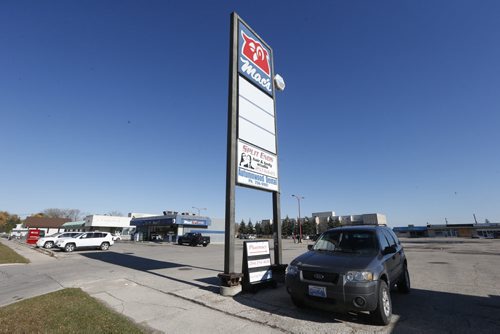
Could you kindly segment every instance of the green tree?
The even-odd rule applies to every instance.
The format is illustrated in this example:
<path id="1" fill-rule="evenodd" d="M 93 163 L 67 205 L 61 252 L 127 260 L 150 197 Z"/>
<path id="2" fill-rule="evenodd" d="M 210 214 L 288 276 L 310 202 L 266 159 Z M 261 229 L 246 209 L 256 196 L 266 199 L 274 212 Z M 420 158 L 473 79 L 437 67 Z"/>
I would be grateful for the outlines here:
<path id="1" fill-rule="evenodd" d="M 262 235 L 263 233 L 263 231 L 262 226 L 260 222 L 257 222 L 255 225 L 255 233 L 258 235 Z"/>
<path id="2" fill-rule="evenodd" d="M 329 228 L 333 228 L 338 227 L 342 225 L 338 216 L 332 216 L 328 218 L 328 226 Z"/>
<path id="3" fill-rule="evenodd" d="M 306 217 L 305 217 L 302 222 L 302 231 L 303 235 L 312 235 L 316 234 L 316 227 L 314 221 Z"/>
<path id="4" fill-rule="evenodd" d="M 282 235 L 286 236 L 290 236 L 291 235 L 293 231 L 292 230 L 292 225 L 290 219 L 287 214 L 285 219 L 282 220 Z"/>
<path id="5" fill-rule="evenodd" d="M 252 222 L 251 221 L 250 219 L 247 225 L 247 233 L 252 234 L 256 233 L 255 232 L 255 229 Z"/>
<path id="6" fill-rule="evenodd" d="M 267 219 L 266 221 L 262 223 L 262 233 L 265 235 L 272 235 L 273 231 L 272 232 L 272 227 L 269 221 Z"/>
<path id="7" fill-rule="evenodd" d="M 247 232 L 246 224 L 245 223 L 243 219 L 242 220 L 239 226 L 238 232 L 241 234 L 246 234 Z"/>

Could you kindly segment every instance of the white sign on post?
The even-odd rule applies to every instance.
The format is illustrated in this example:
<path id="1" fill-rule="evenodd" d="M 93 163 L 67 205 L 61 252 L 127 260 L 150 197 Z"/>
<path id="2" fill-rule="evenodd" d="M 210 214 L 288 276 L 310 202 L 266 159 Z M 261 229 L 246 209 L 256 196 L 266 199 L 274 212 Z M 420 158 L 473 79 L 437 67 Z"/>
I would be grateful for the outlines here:
<path id="1" fill-rule="evenodd" d="M 272 51 L 253 31 L 240 21 L 238 25 L 238 93 L 237 116 L 238 123 L 237 164 L 237 177 L 236 182 L 241 185 L 272 191 L 279 191 L 277 156 L 276 125 L 273 74 Z"/>
<path id="2" fill-rule="evenodd" d="M 237 183 L 244 184 L 264 189 L 278 191 L 278 175 L 277 156 L 259 148 L 239 140 L 238 143 L 238 157 L 239 157 L 237 173 Z"/>

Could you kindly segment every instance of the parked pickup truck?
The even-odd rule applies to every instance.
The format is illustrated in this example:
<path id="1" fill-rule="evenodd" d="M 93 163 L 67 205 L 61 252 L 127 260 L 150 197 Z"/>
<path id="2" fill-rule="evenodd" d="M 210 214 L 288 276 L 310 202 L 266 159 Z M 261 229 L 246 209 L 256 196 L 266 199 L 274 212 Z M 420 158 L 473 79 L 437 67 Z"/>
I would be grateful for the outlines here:
<path id="1" fill-rule="evenodd" d="M 188 244 L 192 246 L 203 245 L 203 247 L 207 247 L 210 242 L 210 237 L 202 236 L 201 233 L 187 233 L 183 235 L 178 237 L 178 244 L 180 245 L 184 244 Z"/>

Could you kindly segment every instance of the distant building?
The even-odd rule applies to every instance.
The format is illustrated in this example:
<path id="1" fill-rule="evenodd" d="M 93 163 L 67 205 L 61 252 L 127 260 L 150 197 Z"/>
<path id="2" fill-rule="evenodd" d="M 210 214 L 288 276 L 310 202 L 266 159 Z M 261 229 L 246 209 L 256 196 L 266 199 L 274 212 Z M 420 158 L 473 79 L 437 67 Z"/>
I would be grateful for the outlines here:
<path id="1" fill-rule="evenodd" d="M 84 218 L 84 222 L 83 229 L 86 231 L 93 231 L 97 230 L 102 231 L 114 233 L 117 232 L 121 232 L 125 228 L 130 227 L 131 218 L 129 217 L 116 216 L 100 215 L 89 215 Z"/>
<path id="2" fill-rule="evenodd" d="M 49 235 L 55 233 L 64 231 L 64 227 L 62 227 L 63 224 L 71 220 L 67 218 L 60 218 L 38 217 L 34 217 L 30 216 L 25 219 L 24 226 L 29 229 L 39 229 L 44 231 L 45 235 Z"/>
<path id="3" fill-rule="evenodd" d="M 356 224 L 369 225 L 387 225 L 387 219 L 384 214 L 376 213 L 369 213 L 371 214 L 352 215 L 342 216 L 338 216 L 339 220 L 342 225 Z"/>
<path id="4" fill-rule="evenodd" d="M 340 216 L 336 215 L 334 211 L 328 211 L 326 212 L 322 212 L 312 213 L 312 217 L 317 225 L 321 223 L 328 223 L 332 221 L 336 222 L 337 221 L 342 225 L 360 224 L 363 225 L 369 224 L 371 225 L 375 224 L 382 225 L 387 225 L 387 219 L 385 215 L 378 213 L 374 213 L 354 215 L 344 215 Z"/>
<path id="5" fill-rule="evenodd" d="M 65 232 L 83 232 L 84 230 L 85 221 L 76 221 L 74 222 L 68 222 L 62 225 L 62 228 L 64 228 Z"/>
<path id="6" fill-rule="evenodd" d="M 23 224 L 16 224 L 16 227 L 11 230 L 10 235 L 12 237 L 18 238 L 22 238 L 26 236 L 28 232 L 28 228 L 23 227 Z"/>
<path id="7" fill-rule="evenodd" d="M 210 236 L 211 243 L 224 243 L 225 233 L 225 220 L 216 218 L 214 219 L 204 216 L 200 216 L 185 212 L 181 213 L 174 211 L 164 211 L 162 215 L 136 217 L 131 219 L 130 224 L 136 228 L 135 233 L 134 240 L 138 241 L 143 240 L 161 240 L 171 242 L 176 242 L 179 235 L 190 232 L 199 232 L 206 236 Z"/>
<path id="8" fill-rule="evenodd" d="M 420 237 L 428 237 L 428 228 L 425 226 L 418 226 L 410 225 L 406 227 L 394 227 L 393 230 L 395 234 L 399 237 L 407 237 L 411 238 Z"/>
<path id="9" fill-rule="evenodd" d="M 314 222 L 318 225 L 321 223 L 328 223 L 332 217 L 336 216 L 334 211 L 327 211 L 325 212 L 316 212 L 311 214 L 312 217 Z"/>
<path id="10" fill-rule="evenodd" d="M 452 237 L 475 238 L 500 238 L 500 223 L 495 223 L 475 224 L 469 223 L 471 224 L 443 224 L 433 225 L 429 224 L 426 226 L 417 226 L 411 225 L 404 227 L 394 227 L 393 230 L 399 237 Z"/>

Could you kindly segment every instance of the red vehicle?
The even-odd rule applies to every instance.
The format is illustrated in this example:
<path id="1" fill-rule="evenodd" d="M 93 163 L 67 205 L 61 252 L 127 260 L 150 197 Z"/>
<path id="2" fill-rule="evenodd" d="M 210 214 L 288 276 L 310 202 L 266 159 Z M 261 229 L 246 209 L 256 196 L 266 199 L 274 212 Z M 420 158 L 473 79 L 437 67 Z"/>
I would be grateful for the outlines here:
<path id="1" fill-rule="evenodd" d="M 26 241 L 28 244 L 36 244 L 36 243 L 40 238 L 45 236 L 45 231 L 37 229 L 29 229 L 28 232 L 27 236 Z"/>

